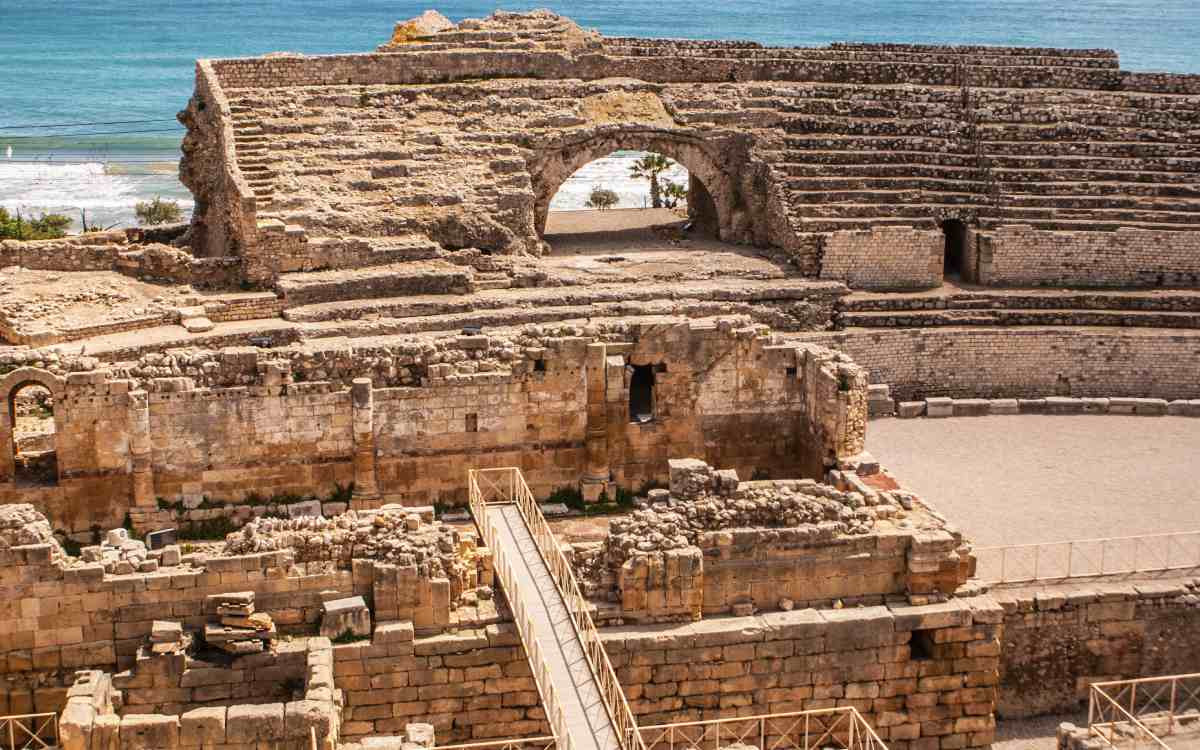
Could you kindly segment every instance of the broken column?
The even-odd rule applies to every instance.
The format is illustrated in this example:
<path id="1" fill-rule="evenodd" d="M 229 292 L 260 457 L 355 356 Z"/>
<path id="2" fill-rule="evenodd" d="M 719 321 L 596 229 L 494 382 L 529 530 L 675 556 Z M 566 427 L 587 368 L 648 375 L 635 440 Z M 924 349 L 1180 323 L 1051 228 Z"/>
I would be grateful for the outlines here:
<path id="1" fill-rule="evenodd" d="M 354 499 L 361 502 L 374 500 L 379 497 L 375 474 L 375 446 L 373 424 L 373 398 L 372 381 L 368 378 L 357 378 L 353 380 L 351 391 L 352 425 L 354 448 L 353 460 L 355 488 L 353 494 Z"/>
<path id="2" fill-rule="evenodd" d="M 587 416 L 585 441 L 587 462 L 586 472 L 581 484 L 581 492 L 586 502 L 597 502 L 604 495 L 611 475 L 609 464 L 607 440 L 606 369 L 606 345 L 602 343 L 588 344 L 585 363 L 587 387 Z"/>
<path id="3" fill-rule="evenodd" d="M 136 507 L 155 507 L 155 497 L 152 464 L 149 408 L 147 393 L 143 391 L 134 391 L 127 394 L 128 400 L 128 425 L 130 440 L 132 505 Z"/>

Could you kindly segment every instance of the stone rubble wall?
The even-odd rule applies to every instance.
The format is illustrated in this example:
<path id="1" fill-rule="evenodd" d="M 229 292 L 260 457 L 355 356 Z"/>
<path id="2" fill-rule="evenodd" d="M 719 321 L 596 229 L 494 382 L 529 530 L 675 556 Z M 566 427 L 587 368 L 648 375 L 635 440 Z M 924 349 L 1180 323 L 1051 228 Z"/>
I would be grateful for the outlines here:
<path id="1" fill-rule="evenodd" d="M 794 339 L 818 344 L 844 352 L 869 372 L 870 382 L 889 384 L 896 399 L 906 401 L 938 396 L 958 398 L 1042 398 L 1050 394 L 1078 397 L 1142 397 L 1172 400 L 1200 398 L 1200 386 L 1192 375 L 1200 368 L 1200 335 L 1192 331 L 1161 331 L 1150 329 L 1101 329 L 950 327 L 912 330 L 860 329 L 844 332 L 795 335 Z"/>
<path id="2" fill-rule="evenodd" d="M 931 231 L 902 227 L 880 227 L 867 231 L 830 233 L 824 244 L 819 278 L 842 281 L 855 289 L 885 289 L 889 290 L 924 289 L 941 286 L 943 274 L 944 235 L 939 231 Z"/>
<path id="3" fill-rule="evenodd" d="M 84 671 L 68 692 L 68 699 L 59 722 L 63 750 L 88 750 L 94 747 L 142 747 L 166 750 L 220 747 L 229 750 L 252 750 L 268 747 L 279 750 L 311 750 L 314 733 L 319 749 L 334 750 L 338 745 L 342 700 L 333 684 L 331 644 L 327 638 L 312 638 L 307 642 L 304 662 L 299 667 L 301 689 L 296 697 L 285 701 L 261 703 L 249 702 L 187 708 L 181 703 L 178 712 L 135 713 L 130 709 L 146 707 L 141 704 L 123 705 L 119 714 L 114 708 L 111 693 L 118 680 L 98 671 Z M 154 681 L 171 681 L 165 669 L 144 675 Z M 211 672 L 215 670 L 183 669 L 182 676 Z M 157 659 L 155 664 L 166 667 L 168 659 Z M 238 670 L 215 669 L 231 676 Z M 163 687 L 158 690 L 169 696 L 172 688 Z"/>
<path id="4" fill-rule="evenodd" d="M 1049 232 L 1036 230 L 1028 226 L 1006 226 L 979 235 L 979 282 L 986 285 L 1003 286 L 1143 287 L 1194 286 L 1200 283 L 1200 232 L 1151 231 L 1125 228 L 1112 232 Z"/>
<path id="5" fill-rule="evenodd" d="M 756 617 L 718 618 L 685 625 L 622 627 L 601 630 L 601 636 L 635 715 L 642 726 L 677 722 L 854 705 L 891 750 L 985 747 L 994 740 L 994 709 L 1000 657 L 1003 610 L 989 597 L 975 597 L 922 606 L 898 605 L 770 613 Z M 921 651 L 913 652 L 914 631 L 922 631 Z"/>
<path id="6" fill-rule="evenodd" d="M 1095 581 L 1064 589 L 1047 588 L 1036 592 L 995 590 L 992 595 L 1004 609 L 1004 630 L 997 711 L 1004 719 L 1074 711 L 1086 703 L 1091 682 L 1200 672 L 1200 588 L 1195 580 L 1180 578 L 1130 583 Z"/>

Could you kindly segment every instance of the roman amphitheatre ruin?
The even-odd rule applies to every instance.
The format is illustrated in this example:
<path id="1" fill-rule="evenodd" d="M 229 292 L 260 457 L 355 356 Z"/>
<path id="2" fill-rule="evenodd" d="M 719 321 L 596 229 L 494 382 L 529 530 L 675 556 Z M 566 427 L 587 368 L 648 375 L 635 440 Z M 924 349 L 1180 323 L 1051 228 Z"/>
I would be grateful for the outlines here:
<path id="1" fill-rule="evenodd" d="M 782 49 L 741 42 L 606 37 L 546 11 L 450 22 L 434 13 L 403 23 L 376 52 L 198 60 L 179 174 L 196 199 L 190 224 L 0 245 L 0 591 L 10 604 L 0 623 L 0 746 L 78 750 L 473 747 L 477 750 L 743 750 L 1188 747 L 1200 725 L 1200 503 L 1193 471 L 1200 403 L 1200 76 L 1123 71 L 1113 50 L 859 44 Z M 687 215 L 615 210 L 582 219 L 549 211 L 553 196 L 581 166 L 619 150 L 659 153 L 687 168 Z M 1004 727 L 1049 715 L 1051 729 L 1014 738 Z M 1054 439 L 1075 429 L 1084 447 L 1064 454 Z M 1104 473 L 1128 456 L 1140 472 L 1122 479 Z"/>

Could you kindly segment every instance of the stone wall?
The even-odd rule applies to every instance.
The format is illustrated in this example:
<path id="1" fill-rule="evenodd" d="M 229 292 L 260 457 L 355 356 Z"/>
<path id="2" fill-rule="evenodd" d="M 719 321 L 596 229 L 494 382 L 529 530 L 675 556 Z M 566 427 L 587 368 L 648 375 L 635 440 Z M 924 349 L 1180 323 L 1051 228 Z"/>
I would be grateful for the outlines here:
<path id="1" fill-rule="evenodd" d="M 71 373 L 64 381 L 43 370 L 24 368 L 0 381 L 6 393 L 37 373 L 54 387 L 59 487 L 34 498 L 56 526 L 85 539 L 92 529 L 120 526 L 128 510 L 138 519 L 156 520 L 160 502 L 192 509 L 282 495 L 329 496 L 354 482 L 363 508 L 384 499 L 414 505 L 465 502 L 464 466 L 520 465 L 539 497 L 583 479 L 635 489 L 649 481 L 667 479 L 667 458 L 693 455 L 748 476 L 819 477 L 838 460 L 861 453 L 866 419 L 866 374 L 846 358 L 819 347 L 774 343 L 764 329 L 735 320 L 686 322 L 663 318 L 661 323 L 631 326 L 605 336 L 549 336 L 513 341 L 483 336 L 450 337 L 451 347 L 430 349 L 428 342 L 399 342 L 395 351 L 331 349 L 289 362 L 286 352 L 242 348 L 182 356 L 184 363 L 149 354 L 141 364 L 117 369 Z M 654 367 L 654 415 L 648 423 L 630 417 L 631 366 Z M 359 373 L 386 380 L 414 383 L 404 387 L 376 387 Z M 13 477 L 11 460 L 0 464 L 0 479 Z M 6 481 L 0 499 L 20 496 Z M 0 443 L 12 428 L 0 419 Z M 347 379 L 364 395 L 356 402 Z"/>
<path id="2" fill-rule="evenodd" d="M 1006 226 L 979 235 L 979 282 L 986 285 L 1108 287 L 1194 286 L 1200 282 L 1200 232 L 1180 231 L 1153 231 L 1124 228 L 1109 232 L 1049 232 L 1018 225 Z"/>
<path id="3" fill-rule="evenodd" d="M 334 646 L 334 681 L 345 697 L 343 737 L 351 740 L 365 735 L 396 734 L 408 723 L 416 721 L 432 723 L 441 744 L 498 738 L 550 735 L 537 688 L 518 634 L 513 624 L 507 623 L 414 640 L 413 628 L 407 622 L 377 626 L 372 640 Z"/>
<path id="4" fill-rule="evenodd" d="M 1041 398 L 1050 395 L 1102 397 L 1117 396 L 1187 399 L 1200 397 L 1200 386 L 1192 375 L 1200 366 L 1200 334 L 1190 331 L 1161 331 L 1150 329 L 1106 329 L 952 327 L 914 330 L 859 330 L 837 333 L 803 334 L 794 337 L 840 350 L 869 371 L 870 382 L 891 385 L 892 395 L 901 400 L 917 400 L 931 396 L 998 398 Z"/>
<path id="5" fill-rule="evenodd" d="M 842 281 L 853 288 L 898 290 L 931 288 L 941 285 L 943 272 L 944 237 L 940 231 L 931 231 L 902 227 L 880 227 L 865 231 L 833 232 L 824 241 L 820 278 Z"/>
<path id="6" fill-rule="evenodd" d="M 1193 581 L 1180 579 L 1134 583 L 1108 583 L 1101 581 L 1068 588 L 1048 588 L 1035 592 L 993 592 L 1005 611 L 998 713 L 1006 718 L 1075 711 L 1087 701 L 1089 683 L 1200 671 L 1200 596 Z"/>
<path id="7" fill-rule="evenodd" d="M 611 628 L 600 634 L 640 725 L 854 705 L 891 749 L 984 747 L 993 742 L 995 697 L 999 674 L 1002 608 L 986 596 L 917 607 L 896 605 L 830 610 L 796 610 L 753 617 L 708 619 L 687 625 Z"/>

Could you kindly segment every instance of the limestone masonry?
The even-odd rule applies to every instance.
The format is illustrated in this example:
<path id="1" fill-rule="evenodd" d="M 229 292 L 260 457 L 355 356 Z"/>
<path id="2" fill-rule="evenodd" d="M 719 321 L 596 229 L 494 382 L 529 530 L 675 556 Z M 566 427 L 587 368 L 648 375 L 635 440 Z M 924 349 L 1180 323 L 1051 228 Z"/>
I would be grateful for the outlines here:
<path id="1" fill-rule="evenodd" d="M 433 11 L 398 25 L 377 51 L 321 57 L 287 53 L 197 62 L 179 174 L 196 199 L 189 223 L 0 245 L 0 622 L 0 715 L 48 714 L 64 749 L 403 750 L 511 738 L 503 749 L 564 747 L 568 707 L 595 686 L 620 750 L 670 750 L 655 725 L 792 712 L 858 718 L 874 750 L 959 750 L 991 746 L 1001 719 L 1075 711 L 1094 682 L 1200 670 L 1200 579 L 1180 565 L 1083 582 L 986 580 L 971 539 L 864 449 L 870 418 L 1065 412 L 1200 416 L 1200 76 L 1124 72 L 1112 50 L 858 44 L 782 49 L 744 42 L 608 38 L 545 10 L 452 22 Z M 578 168 L 620 149 L 661 153 L 688 170 L 681 208 L 551 213 L 551 199 Z M 551 673 L 573 653 L 579 668 L 567 697 Z M 1096 747 L 1086 729 L 1063 726 L 1062 747 Z M 844 728 L 817 743 L 848 744 Z"/>

